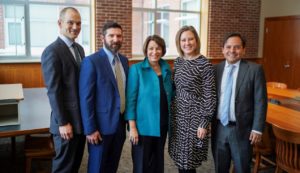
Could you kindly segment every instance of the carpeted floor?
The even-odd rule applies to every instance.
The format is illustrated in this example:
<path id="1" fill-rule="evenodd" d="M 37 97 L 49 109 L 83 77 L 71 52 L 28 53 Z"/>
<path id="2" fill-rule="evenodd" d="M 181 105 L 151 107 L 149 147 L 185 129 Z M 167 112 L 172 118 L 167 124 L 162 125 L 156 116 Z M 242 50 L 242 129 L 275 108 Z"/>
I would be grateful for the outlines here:
<path id="1" fill-rule="evenodd" d="M 24 172 L 24 162 L 23 149 L 23 145 L 24 137 L 17 137 L 17 145 L 16 158 L 14 161 L 11 156 L 10 138 L 0 138 L 0 173 L 20 173 Z M 126 140 L 124 146 L 119 167 L 118 173 L 131 173 L 132 171 L 131 149 L 130 144 L 128 140 Z M 34 161 L 32 165 L 32 172 L 39 173 L 49 173 L 50 171 L 51 165 L 50 161 Z M 209 161 L 203 162 L 203 166 L 200 166 L 197 170 L 198 173 L 214 173 L 214 166 L 210 150 L 208 160 Z M 177 173 L 177 169 L 170 158 L 168 154 L 166 148 L 165 153 L 165 173 Z M 86 149 L 79 173 L 86 173 L 87 169 L 87 149 Z M 273 173 L 275 169 L 270 169 L 265 171 L 261 171 L 260 173 Z"/>

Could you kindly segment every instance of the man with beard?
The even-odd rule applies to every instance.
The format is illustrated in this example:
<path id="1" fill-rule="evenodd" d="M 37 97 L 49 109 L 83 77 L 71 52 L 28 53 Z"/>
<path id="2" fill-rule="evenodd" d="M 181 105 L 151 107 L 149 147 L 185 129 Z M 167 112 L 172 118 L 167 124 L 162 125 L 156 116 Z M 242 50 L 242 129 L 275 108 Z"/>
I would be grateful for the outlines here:
<path id="1" fill-rule="evenodd" d="M 123 39 L 123 32 L 121 26 L 117 23 L 113 22 L 109 22 L 104 25 L 101 38 L 104 45 L 99 51 L 87 57 L 82 61 L 81 66 L 79 84 L 79 88 L 80 102 L 84 132 L 87 138 L 89 155 L 88 164 L 88 173 L 116 173 L 122 149 L 125 139 L 125 121 L 123 116 L 125 108 L 125 94 L 126 80 L 128 72 L 128 62 L 127 58 L 119 53 Z"/>

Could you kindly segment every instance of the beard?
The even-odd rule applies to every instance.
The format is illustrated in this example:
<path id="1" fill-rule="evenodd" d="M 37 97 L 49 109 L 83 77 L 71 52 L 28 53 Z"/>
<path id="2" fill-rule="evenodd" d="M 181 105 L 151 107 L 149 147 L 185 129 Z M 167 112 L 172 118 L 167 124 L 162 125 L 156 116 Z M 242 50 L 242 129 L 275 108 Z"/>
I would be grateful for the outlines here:
<path id="1" fill-rule="evenodd" d="M 104 38 L 104 43 L 105 47 L 113 53 L 117 53 L 120 49 L 122 44 L 120 43 L 122 42 L 117 42 L 111 43 L 109 44 Z"/>

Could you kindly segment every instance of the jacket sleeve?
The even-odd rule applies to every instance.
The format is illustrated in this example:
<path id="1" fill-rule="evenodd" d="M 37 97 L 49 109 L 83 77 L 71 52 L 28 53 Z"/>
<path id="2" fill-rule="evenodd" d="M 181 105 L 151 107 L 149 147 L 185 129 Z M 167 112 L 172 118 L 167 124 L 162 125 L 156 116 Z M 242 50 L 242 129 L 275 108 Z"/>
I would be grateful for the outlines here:
<path id="1" fill-rule="evenodd" d="M 139 79 L 137 71 L 136 65 L 132 65 L 129 69 L 128 79 L 127 83 L 126 94 L 126 105 L 125 120 L 134 120 L 136 119 L 137 103 L 139 88 Z"/>
<path id="2" fill-rule="evenodd" d="M 253 123 L 252 130 L 257 130 L 255 131 L 263 132 L 264 127 L 266 119 L 267 107 L 267 95 L 266 82 L 264 73 L 263 69 L 261 65 L 258 65 L 258 67 L 256 70 L 254 82 L 254 118 Z"/>
<path id="3" fill-rule="evenodd" d="M 69 122 L 68 117 L 68 115 L 65 115 L 63 99 L 64 96 L 63 91 L 62 74 L 63 76 L 62 69 L 62 65 L 57 54 L 53 48 L 46 48 L 42 55 L 41 60 L 42 69 L 43 73 L 44 80 L 47 88 L 47 93 L 52 111 L 52 114 L 58 122 L 57 122 L 59 126 L 67 124 Z"/>
<path id="4" fill-rule="evenodd" d="M 80 102 L 81 114 L 83 123 L 84 133 L 86 135 L 88 135 L 94 132 L 98 129 L 96 123 L 96 113 L 95 106 L 96 102 L 95 98 L 96 88 L 96 73 L 95 68 L 92 62 L 89 58 L 84 58 L 81 64 L 80 70 L 79 83 L 79 92 Z"/>
<path id="5" fill-rule="evenodd" d="M 203 93 L 202 97 L 203 97 L 202 101 L 203 101 L 202 105 L 203 109 L 203 118 L 201 119 L 199 127 L 203 128 L 207 128 L 215 112 L 216 106 L 216 93 L 215 78 L 213 66 L 210 64 L 208 64 L 203 70 L 203 76 L 202 80 L 203 84 Z"/>

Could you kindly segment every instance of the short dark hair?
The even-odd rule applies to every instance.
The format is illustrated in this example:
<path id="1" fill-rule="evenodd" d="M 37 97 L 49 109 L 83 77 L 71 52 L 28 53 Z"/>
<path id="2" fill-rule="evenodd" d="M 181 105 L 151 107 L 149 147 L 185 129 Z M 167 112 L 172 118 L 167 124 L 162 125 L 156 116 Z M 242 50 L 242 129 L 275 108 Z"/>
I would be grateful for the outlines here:
<path id="1" fill-rule="evenodd" d="M 72 7 L 67 7 L 63 8 L 60 12 L 59 17 L 60 20 L 64 20 L 65 15 L 68 10 L 70 10 L 74 11 L 79 14 L 80 14 L 78 10 L 76 8 Z"/>
<path id="2" fill-rule="evenodd" d="M 105 23 L 102 30 L 102 34 L 105 35 L 106 35 L 106 31 L 111 28 L 119 28 L 122 32 L 123 30 L 121 26 L 121 25 L 116 22 L 110 21 L 109 21 Z"/>
<path id="3" fill-rule="evenodd" d="M 147 48 L 149 44 L 150 41 L 154 41 L 158 46 L 162 48 L 162 58 L 165 55 L 166 51 L 166 45 L 164 39 L 157 35 L 150 35 L 152 36 L 148 36 L 145 41 L 143 47 L 143 52 L 145 57 L 147 57 Z"/>
<path id="4" fill-rule="evenodd" d="M 245 48 L 246 44 L 246 38 L 239 33 L 237 32 L 231 32 L 233 33 L 228 33 L 224 38 L 223 43 L 223 47 L 224 47 L 228 39 L 232 37 L 239 37 L 241 40 L 243 48 Z"/>
<path id="5" fill-rule="evenodd" d="M 180 42 L 181 36 L 183 32 L 190 31 L 192 32 L 196 41 L 196 48 L 194 53 L 196 54 L 194 55 L 200 54 L 200 39 L 196 30 L 193 26 L 182 26 L 184 27 L 180 28 L 176 35 L 176 39 L 175 39 L 177 50 L 180 56 L 183 57 L 184 55 L 184 53 L 182 49 L 181 50 Z"/>

